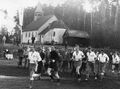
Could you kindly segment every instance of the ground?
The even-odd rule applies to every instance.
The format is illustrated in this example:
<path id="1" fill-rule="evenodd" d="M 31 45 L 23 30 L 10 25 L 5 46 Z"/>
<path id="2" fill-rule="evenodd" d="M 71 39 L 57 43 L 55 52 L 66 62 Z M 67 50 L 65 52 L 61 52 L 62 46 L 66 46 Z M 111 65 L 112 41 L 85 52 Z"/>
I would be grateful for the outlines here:
<path id="1" fill-rule="evenodd" d="M 74 79 L 70 77 L 62 77 L 62 79 L 59 84 L 55 82 L 51 82 L 49 79 L 49 78 L 43 76 L 42 79 L 43 80 L 38 80 L 34 81 L 34 84 L 33 89 L 119 89 L 120 87 L 120 81 L 115 79 L 109 79 L 107 78 L 102 81 L 96 80 L 96 81 L 92 79 L 92 80 L 87 81 L 83 81 L 79 82 Z M 15 60 L 0 60 L 0 89 L 29 89 L 29 84 L 28 73 L 28 69 L 18 68 L 17 68 L 16 64 L 17 66 L 17 61 Z"/>

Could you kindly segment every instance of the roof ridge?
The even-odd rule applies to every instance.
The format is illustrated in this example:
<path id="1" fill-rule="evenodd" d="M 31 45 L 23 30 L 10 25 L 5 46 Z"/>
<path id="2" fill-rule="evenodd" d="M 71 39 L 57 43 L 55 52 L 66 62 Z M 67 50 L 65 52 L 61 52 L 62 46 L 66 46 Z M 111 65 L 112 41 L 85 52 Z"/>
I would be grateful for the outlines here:
<path id="1" fill-rule="evenodd" d="M 23 31 L 25 31 L 36 30 L 40 27 L 47 21 L 55 15 L 48 15 L 46 16 L 41 16 L 38 20 L 34 21 L 34 20 L 29 24 L 25 27 Z"/>

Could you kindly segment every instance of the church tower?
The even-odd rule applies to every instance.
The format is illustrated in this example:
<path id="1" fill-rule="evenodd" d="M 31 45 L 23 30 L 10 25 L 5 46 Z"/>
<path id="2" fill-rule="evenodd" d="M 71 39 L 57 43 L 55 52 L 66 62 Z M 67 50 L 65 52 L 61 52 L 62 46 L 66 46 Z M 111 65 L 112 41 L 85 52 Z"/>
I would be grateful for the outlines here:
<path id="1" fill-rule="evenodd" d="M 42 9 L 42 7 L 40 1 L 37 5 L 34 15 L 34 21 L 38 20 L 40 17 L 44 15 L 44 13 Z"/>

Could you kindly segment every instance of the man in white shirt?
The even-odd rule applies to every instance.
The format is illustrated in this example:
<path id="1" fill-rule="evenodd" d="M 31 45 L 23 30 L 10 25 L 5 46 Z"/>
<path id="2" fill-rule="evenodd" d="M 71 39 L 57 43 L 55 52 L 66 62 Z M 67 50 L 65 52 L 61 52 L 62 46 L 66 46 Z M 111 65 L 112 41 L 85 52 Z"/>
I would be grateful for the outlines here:
<path id="1" fill-rule="evenodd" d="M 118 56 L 118 52 L 115 52 L 112 56 L 112 72 L 116 71 L 114 70 L 118 71 L 119 69 L 120 57 Z"/>
<path id="2" fill-rule="evenodd" d="M 39 61 L 43 61 L 42 60 L 39 53 L 35 51 L 35 49 L 32 45 L 31 50 L 28 54 L 29 64 L 30 78 L 30 88 L 32 88 L 34 77 L 35 72 L 37 69 L 37 64 Z"/>
<path id="3" fill-rule="evenodd" d="M 79 80 L 81 80 L 80 76 L 81 74 L 80 73 L 80 69 L 82 65 L 82 60 L 85 56 L 83 52 L 79 50 L 79 46 L 76 46 L 75 49 L 74 53 L 73 51 L 73 56 L 74 66 L 75 66 L 78 79 Z"/>
<path id="4" fill-rule="evenodd" d="M 87 78 L 86 79 L 87 81 L 91 72 L 95 74 L 94 70 L 95 60 L 96 56 L 97 57 L 94 51 L 93 52 L 91 48 L 90 47 L 87 53 L 87 60 L 88 58 L 87 67 Z M 97 78 L 96 76 L 95 78 Z"/>
<path id="5" fill-rule="evenodd" d="M 100 65 L 99 64 L 100 69 L 100 72 L 103 77 L 106 69 L 106 68 L 108 61 L 109 63 L 109 58 L 107 54 L 102 51 L 104 50 L 101 50 L 101 52 L 98 56 L 99 63 Z"/>

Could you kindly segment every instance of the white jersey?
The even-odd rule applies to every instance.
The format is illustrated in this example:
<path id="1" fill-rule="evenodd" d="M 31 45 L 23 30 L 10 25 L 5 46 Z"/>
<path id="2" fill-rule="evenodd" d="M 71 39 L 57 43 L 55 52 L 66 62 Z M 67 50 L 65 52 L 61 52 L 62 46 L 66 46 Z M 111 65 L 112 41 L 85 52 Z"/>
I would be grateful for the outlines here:
<path id="1" fill-rule="evenodd" d="M 78 51 L 78 54 L 75 50 L 73 53 L 73 57 L 74 61 L 79 61 L 83 59 L 84 55 L 85 54 L 81 51 Z"/>
<path id="2" fill-rule="evenodd" d="M 91 62 L 95 62 L 95 58 L 97 57 L 95 53 L 93 51 L 91 52 L 87 52 L 88 61 Z"/>
<path id="3" fill-rule="evenodd" d="M 98 56 L 98 60 L 103 63 L 110 61 L 109 60 L 109 58 L 107 54 L 105 53 L 101 54 L 101 52 Z"/>
<path id="4" fill-rule="evenodd" d="M 120 57 L 117 55 L 112 55 L 112 63 L 113 63 L 117 64 L 120 63 Z"/>
<path id="5" fill-rule="evenodd" d="M 29 52 L 28 56 L 30 63 L 35 63 L 42 60 L 39 53 L 35 51 L 36 52 Z"/>

